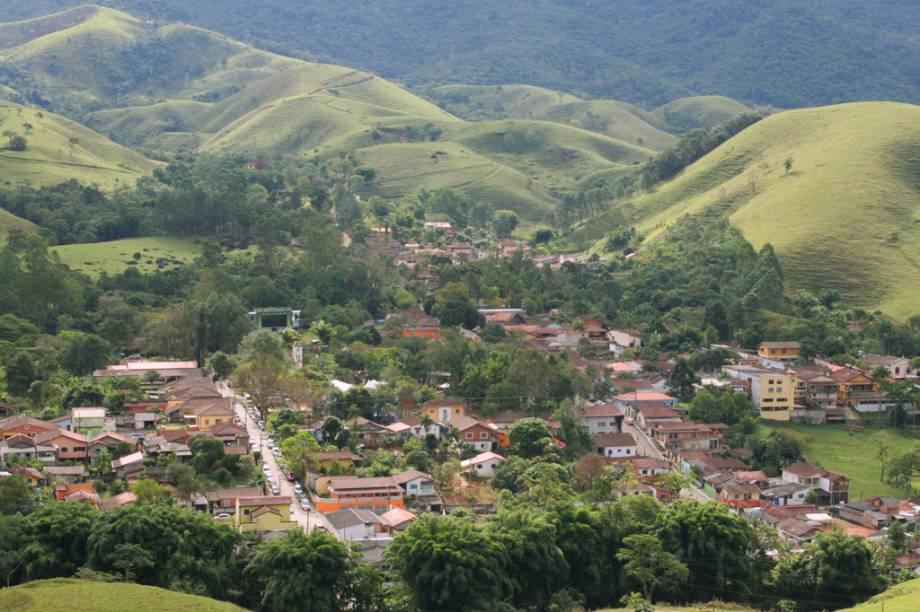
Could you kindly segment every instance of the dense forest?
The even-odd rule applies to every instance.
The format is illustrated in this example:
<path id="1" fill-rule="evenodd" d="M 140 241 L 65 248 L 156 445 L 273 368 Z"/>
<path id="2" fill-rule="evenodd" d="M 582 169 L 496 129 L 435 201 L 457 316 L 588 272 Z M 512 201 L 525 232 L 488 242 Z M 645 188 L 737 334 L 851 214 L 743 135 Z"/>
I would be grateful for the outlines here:
<path id="1" fill-rule="evenodd" d="M 789 107 L 863 99 L 917 100 L 920 86 L 914 68 L 920 55 L 914 24 L 920 22 L 920 8 L 916 3 L 884 0 L 804 3 L 789 0 L 767 3 L 703 0 L 675 3 L 658 1 L 520 0 L 501 2 L 464 1 L 439 3 L 369 0 L 363 2 L 272 0 L 256 3 L 233 0 L 104 0 L 99 3 L 159 19 L 185 21 L 216 30 L 272 50 L 360 67 L 412 85 L 440 83 L 528 83 L 595 97 L 616 98 L 651 106 L 685 95 L 717 93 L 752 103 Z M 4 20 L 30 17 L 81 4 L 83 0 L 2 1 Z"/>

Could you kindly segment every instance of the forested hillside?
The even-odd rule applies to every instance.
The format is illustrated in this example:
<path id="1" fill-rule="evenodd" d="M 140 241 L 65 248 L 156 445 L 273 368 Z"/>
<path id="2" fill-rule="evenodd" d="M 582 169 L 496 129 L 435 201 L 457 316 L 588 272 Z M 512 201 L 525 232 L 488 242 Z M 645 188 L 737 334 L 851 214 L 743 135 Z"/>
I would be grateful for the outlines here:
<path id="1" fill-rule="evenodd" d="M 865 0 L 802 2 L 794 0 L 754 3 L 743 0 L 689 0 L 682 2 L 635 0 L 528 0 L 429 2 L 397 0 L 265 0 L 256 3 L 240 0 L 102 0 L 105 4 L 161 19 L 180 20 L 210 28 L 266 48 L 296 52 L 369 70 L 411 85 L 457 83 L 526 83 L 594 97 L 614 98 L 653 107 L 685 95 L 720 94 L 751 103 L 790 107 L 864 99 L 919 100 L 920 84 L 915 68 L 920 58 L 920 5 L 909 1 Z M 80 4 L 79 0 L 0 1 L 5 19 L 25 18 Z"/>

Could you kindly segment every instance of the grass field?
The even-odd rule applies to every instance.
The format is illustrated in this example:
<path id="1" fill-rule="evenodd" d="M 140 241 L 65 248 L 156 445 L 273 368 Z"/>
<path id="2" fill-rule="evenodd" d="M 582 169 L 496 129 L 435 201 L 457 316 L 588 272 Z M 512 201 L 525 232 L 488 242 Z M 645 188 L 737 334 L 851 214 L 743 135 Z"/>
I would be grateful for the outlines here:
<path id="1" fill-rule="evenodd" d="M 749 107 L 735 100 L 722 96 L 694 96 L 674 100 L 652 111 L 653 116 L 673 129 L 708 128 L 719 124 L 735 116 L 752 111 Z"/>
<path id="2" fill-rule="evenodd" d="M 882 593 L 861 604 L 850 609 L 859 612 L 916 612 L 920 606 L 920 579 L 914 579 L 891 587 Z"/>
<path id="3" fill-rule="evenodd" d="M 192 611 L 209 612 L 230 612 L 244 610 L 232 604 L 211 599 L 132 583 L 108 583 L 71 579 L 53 579 L 32 582 L 0 590 L 0 609 L 10 612 L 41 612 L 63 610 L 87 612 L 116 612 L 155 609 L 159 611 L 178 612 Z"/>
<path id="4" fill-rule="evenodd" d="M 728 215 L 757 249 L 769 241 L 778 252 L 791 288 L 821 289 L 836 287 L 850 305 L 880 309 L 898 318 L 917 313 L 920 290 L 920 157 L 920 106 L 896 103 L 868 102 L 783 112 L 767 117 L 708 154 L 674 179 L 641 196 L 617 211 L 652 241 L 687 214 L 706 211 Z M 597 232 L 601 220 L 574 237 L 584 241 L 603 238 Z M 791 159 L 792 169 L 787 176 L 783 162 Z"/>
<path id="5" fill-rule="evenodd" d="M 105 242 L 67 245 L 52 247 L 63 263 L 67 264 L 70 268 L 92 276 L 97 276 L 102 272 L 109 274 L 119 273 L 130 267 L 134 267 L 143 272 L 151 272 L 158 269 L 158 259 L 166 262 L 159 268 L 165 270 L 177 267 L 177 262 L 189 263 L 201 253 L 201 247 L 189 239 L 165 237 L 144 237 Z M 133 257 L 134 253 L 140 253 L 140 260 Z"/>
<path id="6" fill-rule="evenodd" d="M 55 184 L 72 178 L 88 184 L 97 184 L 108 189 L 121 185 L 132 185 L 137 178 L 152 171 L 157 164 L 134 152 L 75 122 L 49 112 L 0 100 L 0 131 L 9 131 L 26 138 L 28 142 L 26 151 L 13 151 L 6 147 L 7 137 L 0 138 L 0 188 L 9 189 L 28 184 L 35 186 Z"/>
<path id="7" fill-rule="evenodd" d="M 815 463 L 828 470 L 841 473 L 850 479 L 850 495 L 853 500 L 878 495 L 890 495 L 899 497 L 904 493 L 880 481 L 881 461 L 878 454 L 880 444 L 889 448 L 889 458 L 909 450 L 919 444 L 920 440 L 903 435 L 890 428 L 866 428 L 860 431 L 851 431 L 841 426 L 815 426 L 784 423 L 769 423 L 762 421 L 764 431 L 777 430 L 787 432 L 801 443 L 806 461 Z"/>
<path id="8" fill-rule="evenodd" d="M 6 237 L 10 231 L 17 230 L 29 233 L 36 231 L 37 227 L 31 222 L 16 216 L 3 209 L 0 209 L 0 245 L 4 244 Z"/>

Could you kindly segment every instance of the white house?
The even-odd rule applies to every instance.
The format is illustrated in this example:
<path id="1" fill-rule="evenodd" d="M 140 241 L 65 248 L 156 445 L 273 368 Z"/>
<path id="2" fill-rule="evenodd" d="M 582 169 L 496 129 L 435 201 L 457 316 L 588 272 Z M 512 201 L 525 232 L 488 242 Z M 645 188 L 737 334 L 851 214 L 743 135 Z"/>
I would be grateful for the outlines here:
<path id="1" fill-rule="evenodd" d="M 498 466 L 504 461 L 504 457 L 496 453 L 490 451 L 484 452 L 476 456 L 461 462 L 461 468 L 469 471 L 476 476 L 480 478 L 489 478 L 493 477 Z"/>
<path id="2" fill-rule="evenodd" d="M 429 474 L 416 470 L 409 470 L 393 476 L 393 480 L 404 490 L 406 495 L 410 497 L 419 497 L 436 495 L 436 491 L 434 478 Z"/>
<path id="3" fill-rule="evenodd" d="M 609 343 L 609 349 L 614 355 L 619 356 L 623 354 L 624 350 L 628 348 L 639 349 L 641 346 L 641 334 L 634 330 L 608 330 L 607 335 Z"/>
<path id="4" fill-rule="evenodd" d="M 635 457 L 638 453 L 638 447 L 636 442 L 632 435 L 628 433 L 600 433 L 593 436 L 598 453 L 607 458 Z"/>
<path id="5" fill-rule="evenodd" d="M 600 405 L 589 405 L 584 408 L 582 415 L 582 424 L 588 429 L 591 434 L 610 433 L 617 433 L 621 431 L 621 427 L 624 416 L 623 412 L 616 404 L 604 404 Z"/>
<path id="6" fill-rule="evenodd" d="M 342 510 L 326 514 L 325 516 L 338 533 L 341 539 L 346 541 L 355 540 L 369 540 L 389 537 L 384 531 L 385 527 L 383 522 L 378 515 L 369 510 L 348 507 Z"/>

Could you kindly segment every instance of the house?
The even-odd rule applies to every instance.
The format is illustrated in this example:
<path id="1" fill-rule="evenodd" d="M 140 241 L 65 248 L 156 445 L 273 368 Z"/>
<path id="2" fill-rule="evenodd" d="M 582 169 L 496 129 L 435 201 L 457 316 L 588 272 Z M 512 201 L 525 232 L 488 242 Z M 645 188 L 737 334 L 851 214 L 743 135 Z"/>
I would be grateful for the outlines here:
<path id="1" fill-rule="evenodd" d="M 226 446 L 236 446 L 249 447 L 249 435 L 247 430 L 231 421 L 227 422 L 217 423 L 206 430 L 207 434 L 221 441 Z"/>
<path id="2" fill-rule="evenodd" d="M 592 341 L 604 341 L 607 337 L 607 331 L 605 326 L 598 320 L 593 318 L 587 318 L 582 321 L 582 328 L 581 333 L 582 337 Z"/>
<path id="3" fill-rule="evenodd" d="M 88 443 L 85 435 L 61 429 L 56 429 L 38 435 L 34 438 L 37 444 L 51 445 L 57 448 L 57 459 L 60 461 L 85 461 L 88 457 Z"/>
<path id="4" fill-rule="evenodd" d="M 437 439 L 440 439 L 441 433 L 441 427 L 436 419 L 430 419 L 431 422 L 426 426 L 423 421 L 419 416 L 412 414 L 408 414 L 400 421 L 409 426 L 411 435 L 423 439 L 430 435 Z"/>
<path id="5" fill-rule="evenodd" d="M 735 379 L 747 382 L 750 388 L 750 394 L 754 407 L 759 410 L 761 418 L 771 420 L 788 421 L 795 406 L 797 384 L 795 375 L 781 370 L 744 365 L 732 365 L 723 367 L 723 371 Z"/>
<path id="6" fill-rule="evenodd" d="M 349 451 L 324 451 L 310 454 L 310 458 L 314 463 L 317 469 L 323 472 L 328 472 L 333 464 L 337 464 L 343 473 L 348 473 L 352 471 L 355 463 L 361 461 L 361 457 Z"/>
<path id="7" fill-rule="evenodd" d="M 424 221 L 423 224 L 423 228 L 427 230 L 440 230 L 449 232 L 453 230 L 451 222 L 441 221 Z"/>
<path id="8" fill-rule="evenodd" d="M 144 379 L 152 372 L 161 380 L 169 380 L 187 376 L 201 376 L 202 372 L 195 361 L 157 361 L 142 359 L 128 359 L 117 365 L 109 365 L 104 369 L 93 372 L 92 377 L 99 378 L 130 377 Z"/>
<path id="9" fill-rule="evenodd" d="M 207 430 L 215 425 L 225 423 L 232 423 L 234 415 L 231 398 L 217 397 L 219 398 L 198 398 L 186 400 L 176 403 L 171 402 L 167 409 L 172 415 L 177 410 L 183 422 L 189 427 L 196 428 L 201 431 Z"/>
<path id="10" fill-rule="evenodd" d="M 622 329 L 624 330 L 609 330 L 607 333 L 607 338 L 610 344 L 609 349 L 614 355 L 619 356 L 627 349 L 631 349 L 638 350 L 642 346 L 641 333 L 635 330 Z"/>
<path id="11" fill-rule="evenodd" d="M 437 340 L 441 338 L 441 326 L 437 319 L 426 314 L 421 308 L 416 305 L 391 314 L 390 316 L 403 321 L 401 335 L 404 337 L 425 337 L 433 340 Z"/>
<path id="12" fill-rule="evenodd" d="M 386 537 L 387 529 L 380 516 L 371 511 L 353 507 L 349 507 L 338 511 L 325 514 L 326 518 L 336 531 L 340 539 L 345 541 L 360 540 L 368 540 Z"/>
<path id="13" fill-rule="evenodd" d="M 821 524 L 816 522 L 807 521 L 800 518 L 791 517 L 783 520 L 776 524 L 776 528 L 781 536 L 798 544 L 802 544 L 812 541 L 821 531 Z"/>
<path id="14" fill-rule="evenodd" d="M 193 399 L 218 398 L 221 397 L 220 391 L 210 378 L 201 376 L 193 376 L 178 379 L 163 386 L 159 391 L 159 395 L 166 398 L 170 401 L 177 401 Z"/>
<path id="15" fill-rule="evenodd" d="M 346 422 L 346 426 L 357 439 L 359 443 L 363 448 L 374 449 L 378 447 L 382 438 L 393 434 L 385 426 L 360 416 L 352 419 Z"/>
<path id="16" fill-rule="evenodd" d="M 835 505 L 848 501 L 848 479 L 842 475 L 827 471 L 815 466 L 799 462 L 783 468 L 782 473 L 782 479 L 786 482 L 806 486 L 815 491 L 820 505 Z"/>
<path id="17" fill-rule="evenodd" d="M 863 354 L 858 359 L 868 368 L 873 369 L 877 367 L 883 367 L 887 369 L 891 377 L 897 379 L 901 379 L 909 377 L 917 377 L 918 373 L 918 369 L 910 367 L 910 360 L 906 357 L 898 357 L 889 355 Z"/>
<path id="18" fill-rule="evenodd" d="M 523 325 L 527 323 L 527 317 L 525 311 L 521 309 L 479 309 L 480 314 L 484 315 L 486 323 L 504 326 Z"/>
<path id="19" fill-rule="evenodd" d="M 98 509 L 102 510 L 102 503 L 101 499 L 96 492 L 92 484 L 87 483 L 78 485 L 69 485 L 58 499 L 58 501 L 66 502 L 87 503 Z M 70 490 L 72 486 L 75 490 Z"/>
<path id="20" fill-rule="evenodd" d="M 334 512 L 347 507 L 356 507 L 380 512 L 384 512 L 394 507 L 404 507 L 403 497 L 404 489 L 391 477 L 372 477 L 368 478 L 354 477 L 333 477 L 328 480 L 328 497 L 322 498 L 314 495 L 314 503 L 317 510 L 321 512 Z"/>
<path id="21" fill-rule="evenodd" d="M 667 404 L 659 402 L 650 402 L 633 405 L 631 404 L 627 406 L 627 414 L 637 427 L 646 433 L 650 433 L 654 426 L 660 423 L 673 422 L 682 422 L 679 413 L 668 407 Z"/>
<path id="22" fill-rule="evenodd" d="M 395 441 L 400 444 L 412 436 L 412 427 L 406 423 L 396 422 L 388 425 L 384 426 L 390 433 Z"/>
<path id="23" fill-rule="evenodd" d="M 839 513 L 840 518 L 875 530 L 881 529 L 890 525 L 892 521 L 892 516 L 884 512 L 871 500 L 849 502 L 840 504 Z"/>
<path id="24" fill-rule="evenodd" d="M 634 472 L 641 477 L 656 477 L 670 472 L 670 465 L 666 460 L 649 457 L 633 457 L 629 461 Z"/>
<path id="25" fill-rule="evenodd" d="M 641 404 L 651 404 L 649 403 L 662 404 L 672 409 L 677 406 L 678 400 L 664 393 L 656 391 L 634 391 L 617 395 L 614 400 L 619 408 L 628 414 L 627 408 L 631 405 L 635 407 Z"/>
<path id="26" fill-rule="evenodd" d="M 722 432 L 726 427 L 721 424 L 707 424 L 687 422 L 662 422 L 652 427 L 652 436 L 656 443 L 669 452 L 678 454 L 682 451 L 694 449 L 709 450 L 717 449 L 722 447 Z"/>
<path id="27" fill-rule="evenodd" d="M 504 460 L 504 457 L 491 451 L 487 451 L 468 459 L 461 461 L 461 469 L 469 472 L 479 478 L 490 478 L 495 475 L 495 471 Z"/>
<path id="28" fill-rule="evenodd" d="M 470 417 L 462 416 L 455 416 L 448 421 L 448 425 L 453 428 L 455 427 L 459 432 L 459 443 L 472 446 L 476 450 L 483 452 L 492 450 L 497 441 L 495 427 L 484 423 Z"/>
<path id="29" fill-rule="evenodd" d="M 107 430 L 106 423 L 106 412 L 105 408 L 99 407 L 74 407 L 71 412 L 71 428 L 74 433 L 81 434 L 85 436 L 92 436 Z"/>
<path id="30" fill-rule="evenodd" d="M 233 515 L 236 511 L 236 500 L 239 498 L 256 498 L 262 496 L 263 492 L 260 487 L 234 487 L 217 489 L 205 492 L 196 504 L 196 508 L 201 511 L 206 511 L 216 516 L 223 514 Z"/>
<path id="31" fill-rule="evenodd" d="M 407 497 L 424 497 L 436 495 L 435 482 L 432 476 L 418 470 L 407 470 L 392 477 L 395 483 L 401 487 Z"/>
<path id="32" fill-rule="evenodd" d="M 840 367 L 831 372 L 830 376 L 838 382 L 838 401 L 841 405 L 845 405 L 859 412 L 882 412 L 893 408 L 895 404 L 880 391 L 878 383 L 870 376 L 863 371 L 848 367 Z"/>
<path id="33" fill-rule="evenodd" d="M 38 434 L 57 429 L 56 425 L 37 419 L 30 417 L 19 415 L 0 420 L 0 438 L 7 439 L 17 435 L 24 435 L 33 438 Z"/>
<path id="34" fill-rule="evenodd" d="M 394 508 L 378 516 L 386 531 L 391 533 L 396 532 L 403 531 L 409 527 L 413 521 L 417 520 L 417 516 L 411 512 L 402 508 Z"/>
<path id="35" fill-rule="evenodd" d="M 759 344 L 758 349 L 758 356 L 762 359 L 785 362 L 798 359 L 801 346 L 799 342 L 793 341 L 766 341 Z"/>
<path id="36" fill-rule="evenodd" d="M 259 532 L 285 531 L 299 528 L 298 522 L 291 520 L 291 496 L 253 496 L 253 497 L 237 497 L 235 512 L 232 518 L 235 528 L 241 533 L 254 531 Z"/>
<path id="37" fill-rule="evenodd" d="M 82 465 L 74 466 L 46 466 L 42 468 L 50 484 L 58 485 L 63 484 L 71 484 L 82 481 L 86 474 L 86 468 Z"/>
<path id="38" fill-rule="evenodd" d="M 603 404 L 599 405 L 589 405 L 585 406 L 581 414 L 581 421 L 591 434 L 610 433 L 619 433 L 622 429 L 622 424 L 624 417 L 623 411 L 615 404 Z"/>
<path id="39" fill-rule="evenodd" d="M 24 434 L 19 434 L 0 441 L 0 466 L 6 466 L 12 463 L 28 462 L 37 460 L 42 463 L 55 463 L 57 456 L 57 450 L 55 446 L 44 444 L 37 444 L 32 437 Z"/>
<path id="40" fill-rule="evenodd" d="M 112 432 L 102 432 L 90 438 L 87 445 L 90 461 L 94 463 L 97 456 L 104 450 L 114 452 L 121 444 L 125 444 L 134 447 L 135 443 L 134 439 L 118 433 Z"/>
<path id="41" fill-rule="evenodd" d="M 9 472 L 26 480 L 32 487 L 36 488 L 47 485 L 47 476 L 42 472 L 34 468 L 22 464 L 18 464 L 10 467 Z"/>
<path id="42" fill-rule="evenodd" d="M 834 378 L 826 374 L 823 369 L 807 368 L 801 368 L 793 373 L 795 377 L 795 403 L 802 406 L 814 406 L 825 410 L 836 408 L 838 401 L 838 392 L 839 384 Z"/>
<path id="43" fill-rule="evenodd" d="M 636 442 L 632 435 L 628 433 L 601 433 L 593 435 L 594 443 L 598 453 L 607 458 L 611 458 L 632 457 L 637 455 L 638 451 L 638 447 Z"/>
<path id="44" fill-rule="evenodd" d="M 162 454 L 173 455 L 180 460 L 189 459 L 192 455 L 190 448 L 187 444 L 179 442 L 173 442 L 161 435 L 157 435 L 144 438 L 142 443 L 145 454 L 155 457 Z M 230 447 L 225 447 L 225 452 L 229 450 Z"/>
<path id="45" fill-rule="evenodd" d="M 466 415 L 466 404 L 463 400 L 453 399 L 434 399 L 423 403 L 420 408 L 420 413 L 422 417 L 426 417 L 431 420 L 440 423 L 447 423 L 451 418 Z"/>
<path id="46" fill-rule="evenodd" d="M 137 501 L 137 497 L 133 492 L 125 491 L 106 500 L 102 501 L 102 509 L 105 513 L 127 504 L 134 503 Z"/>
<path id="47" fill-rule="evenodd" d="M 761 491 L 761 498 L 765 501 L 774 506 L 799 506 L 804 505 L 807 494 L 811 487 L 793 482 L 787 482 L 781 479 L 770 479 L 768 486 Z"/>
<path id="48" fill-rule="evenodd" d="M 734 508 L 751 508 L 760 506 L 760 488 L 753 484 L 733 482 L 729 482 L 722 486 L 719 497 L 720 501 Z"/>
<path id="49" fill-rule="evenodd" d="M 145 454 L 139 451 L 116 459 L 111 462 L 112 469 L 118 477 L 128 479 L 143 471 L 144 467 L 144 460 Z"/>

